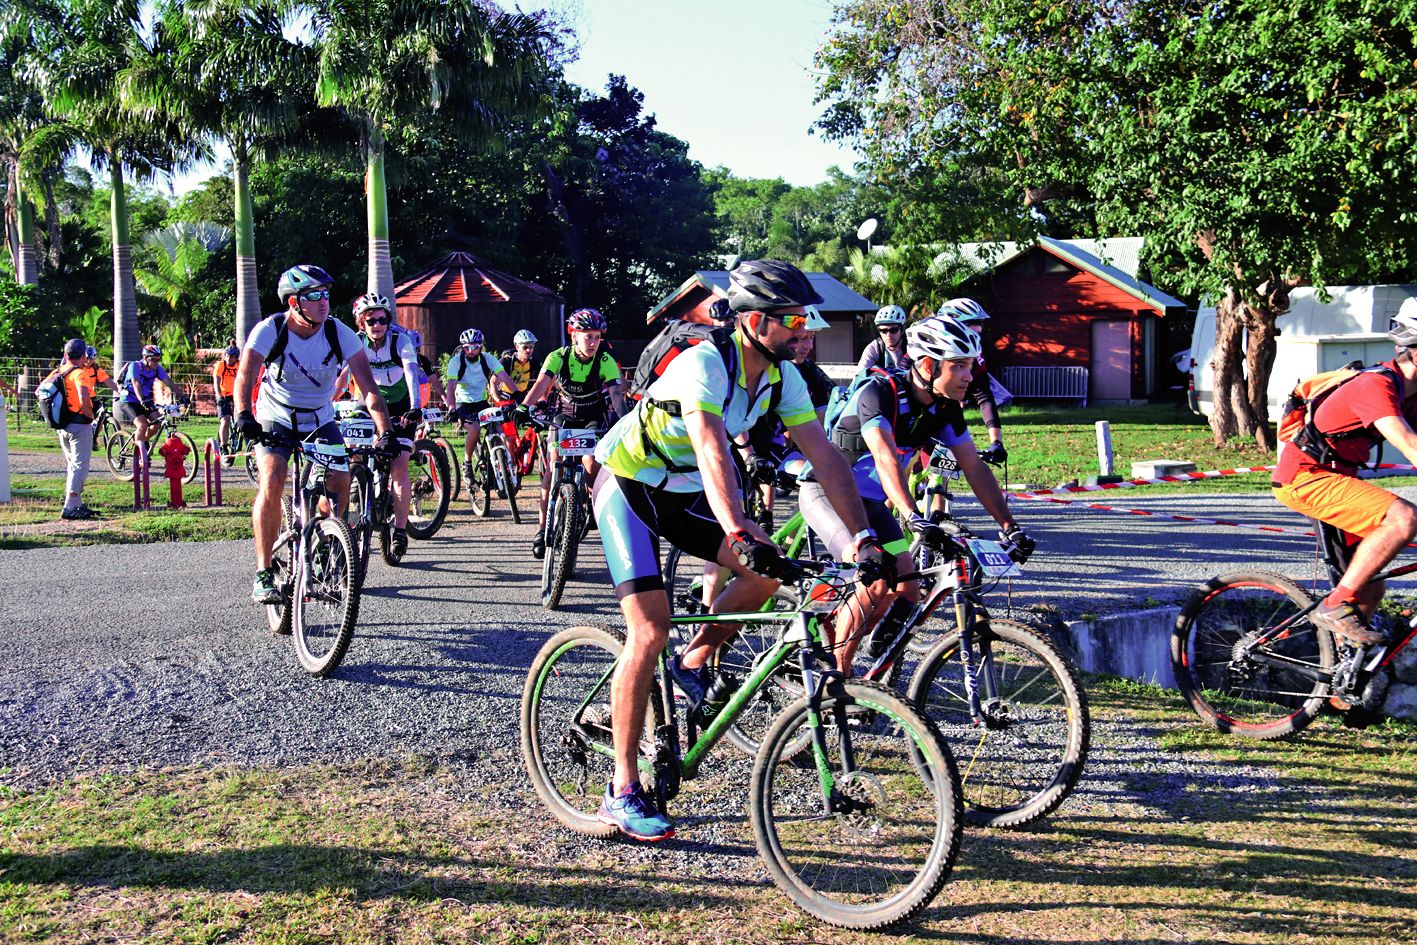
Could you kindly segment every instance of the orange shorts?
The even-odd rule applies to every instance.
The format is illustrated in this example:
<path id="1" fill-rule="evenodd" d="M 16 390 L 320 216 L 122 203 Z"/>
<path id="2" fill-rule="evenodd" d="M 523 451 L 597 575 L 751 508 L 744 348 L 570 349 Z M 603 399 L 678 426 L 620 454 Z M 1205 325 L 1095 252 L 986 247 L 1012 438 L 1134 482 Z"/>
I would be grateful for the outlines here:
<path id="1" fill-rule="evenodd" d="M 1284 505 L 1303 515 L 1331 524 L 1353 537 L 1360 539 L 1370 534 L 1381 525 L 1392 503 L 1401 500 L 1396 495 L 1365 480 L 1324 469 L 1300 469 L 1289 484 L 1273 488 L 1274 497 Z"/>

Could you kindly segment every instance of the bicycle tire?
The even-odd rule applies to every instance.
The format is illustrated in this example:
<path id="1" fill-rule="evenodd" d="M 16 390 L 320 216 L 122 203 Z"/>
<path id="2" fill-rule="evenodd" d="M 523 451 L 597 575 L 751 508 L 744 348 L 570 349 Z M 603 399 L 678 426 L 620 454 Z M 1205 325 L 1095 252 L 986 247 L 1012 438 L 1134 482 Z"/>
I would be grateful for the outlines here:
<path id="1" fill-rule="evenodd" d="M 493 448 L 494 459 L 497 469 L 497 474 L 502 484 L 503 490 L 510 509 L 512 519 L 515 524 L 521 524 L 521 516 L 516 501 L 517 484 L 512 475 L 509 454 L 504 446 L 499 445 Z"/>
<path id="2" fill-rule="evenodd" d="M 294 610 L 293 635 L 298 661 L 311 676 L 326 677 L 338 667 L 350 644 L 358 614 L 359 588 L 355 580 L 355 555 L 353 541 L 347 524 L 339 518 L 319 518 L 312 523 L 303 553 L 305 561 L 297 574 Z M 324 603 L 325 622 L 311 622 L 310 604 Z"/>
<path id="3" fill-rule="evenodd" d="M 292 631 L 293 613 L 293 577 L 290 566 L 290 554 L 289 545 L 284 545 L 273 552 L 271 565 L 275 572 L 275 583 L 282 593 L 282 601 L 278 604 L 268 604 L 263 606 L 268 628 L 273 635 L 290 635 Z"/>
<path id="4" fill-rule="evenodd" d="M 451 500 L 449 491 L 450 475 L 447 458 L 435 442 L 425 439 L 416 441 L 410 460 L 410 512 L 408 520 L 408 533 L 421 541 L 431 539 L 444 523 Z"/>
<path id="5" fill-rule="evenodd" d="M 470 478 L 468 479 L 469 501 L 473 514 L 479 518 L 488 516 L 491 506 L 491 494 L 493 487 L 493 476 L 490 465 L 490 457 L 483 443 L 479 442 L 475 460 L 472 465 Z"/>
<path id="6" fill-rule="evenodd" d="M 372 539 L 372 474 L 364 463 L 351 463 L 350 489 L 345 511 L 345 520 L 350 529 L 356 557 L 356 584 L 362 587 L 366 578 Z"/>
<path id="7" fill-rule="evenodd" d="M 976 631 L 980 652 L 976 656 L 975 678 L 982 683 L 987 672 L 997 689 L 994 698 L 979 694 L 987 720 L 982 730 L 972 717 L 965 688 L 958 630 L 949 632 L 921 660 L 910 683 L 909 699 L 944 735 L 961 766 L 966 822 L 982 827 L 1020 827 L 1055 811 L 1071 794 L 1084 771 L 1090 747 L 1090 714 L 1085 693 L 1071 664 L 1048 639 L 1034 629 L 1010 619 L 993 618 Z"/>
<path id="8" fill-rule="evenodd" d="M 451 487 L 449 494 L 449 503 L 456 501 L 461 497 L 462 489 L 462 465 L 458 454 L 447 439 L 441 435 L 432 438 L 432 442 L 437 445 L 443 454 L 449 472 Z"/>
<path id="9" fill-rule="evenodd" d="M 260 479 L 258 462 L 253 448 L 247 445 L 244 460 L 246 475 L 250 483 L 254 486 L 259 486 Z"/>
<path id="10" fill-rule="evenodd" d="M 194 439 L 184 431 L 172 431 L 188 446 L 188 452 L 184 459 L 184 484 L 189 484 L 194 481 L 201 468 L 202 454 L 198 452 Z"/>
<path id="11" fill-rule="evenodd" d="M 605 786 L 614 774 L 614 760 L 596 750 L 583 732 L 572 728 L 571 719 L 579 711 L 582 723 L 591 730 L 596 745 L 612 746 L 608 675 L 624 650 L 624 635 L 618 631 L 580 625 L 557 632 L 540 648 L 530 667 L 521 699 L 520 734 L 522 753 L 534 790 L 556 820 L 578 834 L 601 838 L 615 835 L 619 828 L 599 821 L 597 814 Z M 648 704 L 642 754 L 646 759 L 654 756 L 653 734 L 663 723 L 663 705 L 653 689 Z M 653 778 L 642 770 L 641 781 L 652 796 Z M 603 683 L 601 694 L 591 701 L 588 690 Z"/>
<path id="12" fill-rule="evenodd" d="M 1220 731 L 1262 740 L 1286 737 L 1304 729 L 1323 708 L 1330 692 L 1329 678 L 1313 679 L 1301 671 L 1263 665 L 1236 655 L 1246 639 L 1311 605 L 1313 598 L 1290 579 L 1264 571 L 1244 571 L 1218 576 L 1199 586 L 1181 608 L 1171 639 L 1172 668 L 1180 691 L 1201 718 Z M 1306 664 L 1310 673 L 1330 677 L 1337 655 L 1332 635 L 1305 619 L 1269 647 L 1275 652 Z"/>
<path id="13" fill-rule="evenodd" d="M 120 431 L 117 435 L 109 439 L 105 452 L 106 461 L 112 475 L 120 481 L 128 482 L 133 480 L 134 476 L 133 466 L 134 462 L 134 434 L 126 431 Z"/>
<path id="14" fill-rule="evenodd" d="M 959 851 L 962 828 L 960 779 L 948 746 L 933 725 L 903 698 L 875 684 L 846 679 L 830 685 L 821 698 L 820 716 L 832 756 L 821 761 L 833 775 L 833 816 L 822 816 L 821 770 L 814 745 L 805 752 L 801 747 L 812 711 L 806 698 L 789 706 L 766 733 L 752 772 L 749 807 L 756 846 L 775 884 L 804 912 L 831 925 L 862 930 L 880 929 L 904 921 L 925 908 L 948 880 Z M 842 889 L 827 889 L 829 879 L 840 874 Z M 903 865 L 892 878 L 889 870 L 898 863 Z M 915 837 L 904 836 L 915 827 Z"/>
<path id="15" fill-rule="evenodd" d="M 571 572 L 574 560 L 572 544 L 580 529 L 580 517 L 583 513 L 580 495 L 573 482 L 562 482 L 558 485 L 552 541 L 547 543 L 543 582 L 542 604 L 545 609 L 554 610 L 558 606 Z"/>

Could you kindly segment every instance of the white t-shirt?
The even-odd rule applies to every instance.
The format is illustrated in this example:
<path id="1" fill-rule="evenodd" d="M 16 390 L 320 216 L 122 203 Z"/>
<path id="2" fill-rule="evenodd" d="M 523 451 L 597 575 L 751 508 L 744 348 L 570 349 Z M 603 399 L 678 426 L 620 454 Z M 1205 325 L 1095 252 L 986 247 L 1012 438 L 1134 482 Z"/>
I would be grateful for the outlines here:
<path id="1" fill-rule="evenodd" d="M 298 413 L 302 430 L 310 426 L 309 414 L 316 413 L 321 424 L 333 418 L 332 404 L 335 385 L 341 368 L 348 358 L 364 346 L 354 330 L 336 319 L 341 358 L 332 358 L 323 325 L 312 337 L 303 338 L 293 330 L 289 331 L 285 350 L 267 365 L 256 410 L 257 418 L 265 422 L 276 421 L 287 425 L 292 409 Z M 276 322 L 268 318 L 261 321 L 247 339 L 246 347 L 265 358 L 275 343 L 277 332 Z"/>

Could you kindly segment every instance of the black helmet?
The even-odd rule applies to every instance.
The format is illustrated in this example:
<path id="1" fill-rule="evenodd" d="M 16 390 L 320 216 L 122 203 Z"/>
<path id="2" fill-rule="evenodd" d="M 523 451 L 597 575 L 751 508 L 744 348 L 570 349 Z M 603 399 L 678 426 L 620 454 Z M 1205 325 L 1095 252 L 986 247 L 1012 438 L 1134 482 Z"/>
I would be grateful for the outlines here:
<path id="1" fill-rule="evenodd" d="M 766 259 L 743 261 L 729 273 L 728 301 L 733 312 L 757 311 L 770 312 L 777 309 L 818 304 L 824 301 L 801 271 L 791 264 L 779 260 Z"/>
<path id="2" fill-rule="evenodd" d="M 714 321 L 723 322 L 730 320 L 733 316 L 727 298 L 715 298 L 711 304 L 709 310 L 709 315 Z"/>

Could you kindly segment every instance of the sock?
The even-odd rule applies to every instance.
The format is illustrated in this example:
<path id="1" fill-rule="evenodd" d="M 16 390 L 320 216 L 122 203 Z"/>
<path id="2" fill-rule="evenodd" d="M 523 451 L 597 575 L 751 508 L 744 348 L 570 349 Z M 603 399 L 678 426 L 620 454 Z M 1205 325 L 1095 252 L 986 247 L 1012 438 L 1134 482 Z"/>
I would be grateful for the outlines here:
<path id="1" fill-rule="evenodd" d="M 1331 594 L 1326 597 L 1324 601 L 1325 606 L 1334 607 L 1344 602 L 1356 602 L 1357 598 L 1357 590 L 1344 584 L 1340 583 Z"/>

